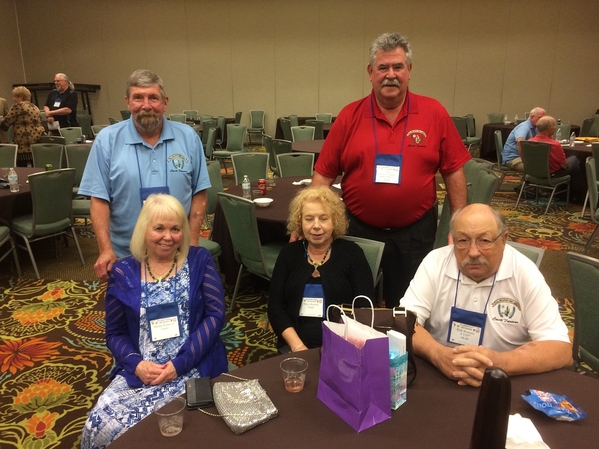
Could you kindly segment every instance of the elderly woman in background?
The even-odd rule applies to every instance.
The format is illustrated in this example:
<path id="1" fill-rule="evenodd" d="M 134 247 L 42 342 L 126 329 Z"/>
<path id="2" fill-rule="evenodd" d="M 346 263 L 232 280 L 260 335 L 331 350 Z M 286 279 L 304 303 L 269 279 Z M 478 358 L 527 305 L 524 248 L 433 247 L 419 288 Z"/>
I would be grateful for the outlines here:
<path id="1" fill-rule="evenodd" d="M 106 294 L 106 340 L 115 360 L 115 367 L 111 374 L 111 382 L 91 411 L 83 429 L 82 448 L 105 447 L 129 428 L 151 413 L 153 404 L 162 398 L 178 396 L 185 392 L 185 383 L 188 378 L 207 376 L 215 377 L 228 370 L 225 347 L 219 335 L 224 325 L 225 305 L 223 287 L 210 254 L 204 247 L 190 247 L 190 231 L 187 217 L 183 207 L 173 196 L 154 193 L 145 201 L 134 230 L 130 246 L 132 255 L 117 261 L 110 272 Z"/>
<path id="2" fill-rule="evenodd" d="M 296 232 L 302 238 L 285 246 L 280 252 L 272 275 L 268 305 L 268 317 L 278 338 L 277 345 L 281 352 L 296 352 L 323 345 L 321 322 L 325 319 L 327 307 L 331 304 L 350 303 L 356 295 L 374 296 L 374 289 L 372 272 L 361 248 L 353 242 L 337 238 L 347 233 L 348 223 L 344 204 L 338 195 L 325 186 L 302 189 L 291 203 L 287 228 L 289 233 Z"/>
<path id="3" fill-rule="evenodd" d="M 7 131 L 12 124 L 13 128 L 13 140 L 18 145 L 17 166 L 21 167 L 25 167 L 32 164 L 31 144 L 36 143 L 44 132 L 44 128 L 41 124 L 40 110 L 31 101 L 31 94 L 29 90 L 23 86 L 17 86 L 12 91 L 14 103 L 0 125 L 0 130 Z"/>

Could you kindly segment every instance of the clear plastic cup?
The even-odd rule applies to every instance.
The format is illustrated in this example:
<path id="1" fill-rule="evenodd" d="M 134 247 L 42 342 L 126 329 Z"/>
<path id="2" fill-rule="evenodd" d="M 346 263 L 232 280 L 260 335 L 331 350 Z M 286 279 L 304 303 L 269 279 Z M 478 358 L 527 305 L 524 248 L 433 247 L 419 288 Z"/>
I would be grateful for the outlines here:
<path id="1" fill-rule="evenodd" d="M 288 392 L 296 393 L 300 392 L 304 386 L 308 364 L 304 359 L 297 357 L 290 357 L 292 358 L 287 358 L 280 363 L 280 367 L 283 375 L 285 388 Z"/>
<path id="2" fill-rule="evenodd" d="M 154 412 L 158 418 L 158 425 L 163 436 L 170 437 L 177 435 L 182 431 L 183 425 L 183 414 L 186 404 L 186 400 L 181 397 L 176 397 L 172 398 L 166 398 L 159 401 L 154 405 Z"/>

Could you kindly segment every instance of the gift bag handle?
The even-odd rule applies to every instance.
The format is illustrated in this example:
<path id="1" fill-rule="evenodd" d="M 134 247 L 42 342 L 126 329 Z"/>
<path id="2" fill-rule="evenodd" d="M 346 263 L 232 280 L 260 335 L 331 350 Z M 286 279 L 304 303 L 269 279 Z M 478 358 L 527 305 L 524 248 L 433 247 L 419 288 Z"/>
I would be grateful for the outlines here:
<path id="1" fill-rule="evenodd" d="M 358 295 L 353 299 L 352 304 L 352 316 L 355 317 L 355 302 L 357 299 L 362 298 L 366 299 L 370 303 L 371 311 L 371 328 L 374 328 L 374 307 L 373 303 L 370 298 L 364 295 Z"/>
<path id="2" fill-rule="evenodd" d="M 329 323 L 330 322 L 329 315 L 329 310 L 331 307 L 339 309 L 341 312 L 341 314 L 347 318 L 347 316 L 344 311 L 343 308 L 336 304 L 331 304 L 327 307 L 326 312 L 326 319 Z M 343 319 L 344 327 L 344 339 L 347 340 L 348 328 L 348 324 L 347 319 Z"/>

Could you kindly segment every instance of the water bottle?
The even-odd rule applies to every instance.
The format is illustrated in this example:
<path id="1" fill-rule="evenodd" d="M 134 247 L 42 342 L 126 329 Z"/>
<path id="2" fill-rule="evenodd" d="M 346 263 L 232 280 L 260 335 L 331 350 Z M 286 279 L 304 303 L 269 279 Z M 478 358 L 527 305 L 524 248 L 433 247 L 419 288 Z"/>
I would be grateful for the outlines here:
<path id="1" fill-rule="evenodd" d="M 10 168 L 10 170 L 8 176 L 8 180 L 10 188 L 10 191 L 14 193 L 19 191 L 19 187 L 18 176 L 14 169 L 15 168 Z"/>
<path id="2" fill-rule="evenodd" d="M 244 175 L 244 177 L 242 183 L 243 198 L 250 200 L 251 200 L 251 184 L 249 179 L 247 175 Z"/>
<path id="3" fill-rule="evenodd" d="M 519 119 L 519 117 L 517 113 L 514 118 L 514 123 L 518 123 Z"/>
<path id="4" fill-rule="evenodd" d="M 558 128 L 555 134 L 555 140 L 558 140 L 556 141 L 561 142 L 562 135 L 561 132 L 561 128 Z"/>
<path id="5" fill-rule="evenodd" d="M 506 114 L 504 114 L 504 124 L 510 123 L 508 121 L 508 115 Z"/>
<path id="6" fill-rule="evenodd" d="M 558 118 L 557 120 L 557 124 L 560 125 L 561 125 L 561 119 Z"/>
<path id="7" fill-rule="evenodd" d="M 570 147 L 574 147 L 575 146 L 575 142 L 576 136 L 574 132 L 572 132 L 570 136 L 569 143 Z"/>

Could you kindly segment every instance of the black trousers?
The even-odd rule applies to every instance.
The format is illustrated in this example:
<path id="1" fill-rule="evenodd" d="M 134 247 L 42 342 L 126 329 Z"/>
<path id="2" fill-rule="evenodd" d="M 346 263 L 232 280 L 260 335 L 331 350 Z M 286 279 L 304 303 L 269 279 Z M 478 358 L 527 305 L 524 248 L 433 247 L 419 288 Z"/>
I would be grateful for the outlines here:
<path id="1" fill-rule="evenodd" d="M 385 242 L 385 247 L 381 263 L 383 274 L 383 297 L 388 308 L 398 306 L 400 301 L 414 276 L 417 269 L 423 259 L 433 248 L 437 225 L 437 210 L 436 206 L 427 211 L 417 222 L 402 228 L 384 229 L 372 227 L 362 222 L 348 212 L 349 222 L 349 235 Z"/>

